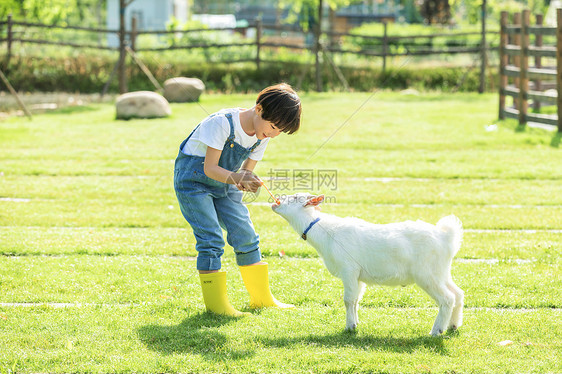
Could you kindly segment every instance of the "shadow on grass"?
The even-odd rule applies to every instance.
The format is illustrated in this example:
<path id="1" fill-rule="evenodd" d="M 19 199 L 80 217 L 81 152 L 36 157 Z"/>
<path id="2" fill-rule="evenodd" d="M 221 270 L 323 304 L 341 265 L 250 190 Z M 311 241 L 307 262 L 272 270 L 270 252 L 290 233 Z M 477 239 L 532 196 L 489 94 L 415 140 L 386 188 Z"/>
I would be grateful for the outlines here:
<path id="1" fill-rule="evenodd" d="M 178 325 L 167 326 L 159 325 L 150 325 L 139 328 L 137 332 L 140 340 L 151 350 L 160 352 L 165 355 L 186 353 L 199 354 L 207 360 L 220 362 L 226 359 L 233 360 L 243 359 L 254 355 L 254 351 L 232 349 L 229 345 L 229 341 L 227 335 L 217 331 L 220 327 L 234 322 L 238 320 L 237 318 L 225 316 L 219 316 L 209 313 L 201 313 L 185 319 Z"/>
<path id="2" fill-rule="evenodd" d="M 556 132 L 552 138 L 550 144 L 551 147 L 556 148 L 560 148 L 560 144 L 562 140 L 562 132 Z M 527 131 L 528 127 L 525 125 L 517 124 L 514 128 L 515 133 L 523 133 Z"/>
<path id="3" fill-rule="evenodd" d="M 338 333 L 326 335 L 312 335 L 299 337 L 277 338 L 264 338 L 259 341 L 264 345 L 279 348 L 284 348 L 294 346 L 319 345 L 325 347 L 352 347 L 362 349 L 372 349 L 388 351 L 399 353 L 410 353 L 422 347 L 426 348 L 440 355 L 447 355 L 448 353 L 443 343 L 443 337 L 432 337 L 428 336 L 409 338 L 401 338 L 389 336 L 384 337 L 376 336 L 358 336 L 353 332 L 342 331 Z"/>
<path id="4" fill-rule="evenodd" d="M 523 133 L 527 131 L 527 126 L 525 125 L 517 124 L 517 126 L 515 128 L 515 133 Z"/>
<path id="5" fill-rule="evenodd" d="M 79 113 L 95 111 L 99 110 L 96 107 L 87 105 L 77 105 L 75 106 L 67 106 L 61 107 L 57 109 L 45 112 L 45 114 L 67 114 Z"/>

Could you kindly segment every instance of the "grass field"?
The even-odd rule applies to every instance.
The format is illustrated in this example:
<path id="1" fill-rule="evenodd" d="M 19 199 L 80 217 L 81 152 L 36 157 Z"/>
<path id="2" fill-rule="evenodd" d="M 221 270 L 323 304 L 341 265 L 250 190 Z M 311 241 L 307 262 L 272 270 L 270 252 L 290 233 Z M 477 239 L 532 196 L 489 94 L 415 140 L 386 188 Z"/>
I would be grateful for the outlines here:
<path id="1" fill-rule="evenodd" d="M 428 335 L 438 310 L 431 299 L 416 286 L 401 288 L 368 287 L 359 312 L 361 323 L 356 334 L 344 333 L 345 319 L 341 283 L 329 274 L 314 251 L 270 208 L 263 190 L 248 206 L 261 240 L 261 249 L 269 265 L 273 293 L 282 301 L 296 304 L 296 310 L 261 310 L 239 320 L 205 314 L 195 267 L 194 240 L 178 209 L 172 183 L 173 162 L 181 142 L 202 117 L 223 107 L 252 106 L 254 95 L 204 96 L 199 104 L 172 104 L 173 114 L 169 119 L 114 121 L 114 106 L 107 104 L 88 105 L 35 116 L 32 122 L 20 117 L 0 122 L 0 372 L 225 372 L 234 373 L 507 372 L 562 372 L 562 145 L 556 132 L 517 127 L 515 121 L 497 121 L 497 95 L 427 93 L 417 96 L 382 92 L 347 94 L 303 94 L 303 127 L 297 134 L 273 139 L 256 171 L 279 194 L 305 190 L 327 195 L 324 211 L 343 216 L 354 215 L 379 224 L 418 218 L 432 223 L 452 212 L 464 222 L 464 243 L 453 264 L 453 279 L 466 292 L 464 325 L 456 332 L 434 339 Z M 248 299 L 231 249 L 227 247 L 223 266 L 228 272 L 229 299 L 236 308 L 248 310 Z"/>

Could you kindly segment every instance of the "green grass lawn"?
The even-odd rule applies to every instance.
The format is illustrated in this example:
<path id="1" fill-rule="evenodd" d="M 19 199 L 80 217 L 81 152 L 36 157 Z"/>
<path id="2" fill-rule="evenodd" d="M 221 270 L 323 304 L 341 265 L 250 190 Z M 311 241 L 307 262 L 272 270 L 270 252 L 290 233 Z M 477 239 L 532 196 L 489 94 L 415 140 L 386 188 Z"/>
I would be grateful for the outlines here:
<path id="1" fill-rule="evenodd" d="M 239 320 L 205 314 L 195 264 L 194 239 L 177 206 L 172 182 L 173 164 L 180 143 L 206 114 L 225 107 L 252 106 L 254 95 L 205 95 L 200 103 L 172 105 L 173 115 L 168 119 L 116 121 L 113 104 L 94 104 L 35 116 L 32 121 L 16 117 L 0 123 L 0 372 L 226 372 L 230 373 L 511 372 L 562 372 L 562 150 L 560 134 L 539 129 L 518 127 L 514 121 L 497 121 L 497 95 L 423 93 L 417 96 L 380 92 L 303 94 L 303 128 L 293 136 L 282 135 L 272 140 L 256 171 L 279 194 L 308 191 L 327 195 L 324 211 L 343 216 L 354 215 L 379 224 L 418 218 L 433 223 L 446 214 L 455 214 L 464 222 L 464 243 L 453 264 L 453 279 L 466 292 L 464 325 L 456 332 L 434 339 L 428 335 L 438 310 L 433 301 L 416 286 L 401 288 L 368 287 L 359 311 L 361 324 L 355 334 L 344 332 L 345 314 L 342 283 L 327 272 L 316 253 L 268 205 L 268 196 L 263 190 L 248 203 L 270 271 L 272 290 L 281 301 L 296 304 L 296 310 L 261 310 Z M 249 301 L 230 247 L 226 249 L 223 266 L 228 272 L 229 298 L 235 307 L 247 311 Z M 321 179 L 328 172 L 332 179 Z"/>

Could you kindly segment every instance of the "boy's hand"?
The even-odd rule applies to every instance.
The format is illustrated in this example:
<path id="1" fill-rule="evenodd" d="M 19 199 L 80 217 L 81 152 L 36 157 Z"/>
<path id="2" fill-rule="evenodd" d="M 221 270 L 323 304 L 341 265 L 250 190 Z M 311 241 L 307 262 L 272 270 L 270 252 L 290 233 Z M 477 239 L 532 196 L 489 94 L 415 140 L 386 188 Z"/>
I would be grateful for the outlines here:
<path id="1" fill-rule="evenodd" d="M 254 193 L 261 187 L 262 183 L 258 176 L 251 172 L 247 171 L 245 171 L 241 180 L 240 181 L 239 185 L 237 185 L 238 189 L 242 190 L 243 191 L 249 191 Z"/>
<path id="2" fill-rule="evenodd" d="M 250 171 L 242 169 L 237 173 L 240 177 L 236 184 L 235 184 L 238 189 L 242 191 L 250 191 L 254 193 L 257 191 L 262 184 L 262 182 L 257 175 Z"/>

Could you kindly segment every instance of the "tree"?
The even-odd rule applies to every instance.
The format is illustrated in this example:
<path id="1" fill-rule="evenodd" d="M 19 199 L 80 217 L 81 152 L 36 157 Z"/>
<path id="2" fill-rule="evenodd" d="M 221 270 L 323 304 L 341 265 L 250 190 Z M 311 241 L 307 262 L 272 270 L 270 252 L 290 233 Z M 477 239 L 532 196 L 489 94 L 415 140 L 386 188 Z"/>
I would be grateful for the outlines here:
<path id="1" fill-rule="evenodd" d="M 421 14 L 427 24 L 449 24 L 451 17 L 451 11 L 450 6 L 448 0 L 423 0 L 423 2 L 420 11 Z"/>

